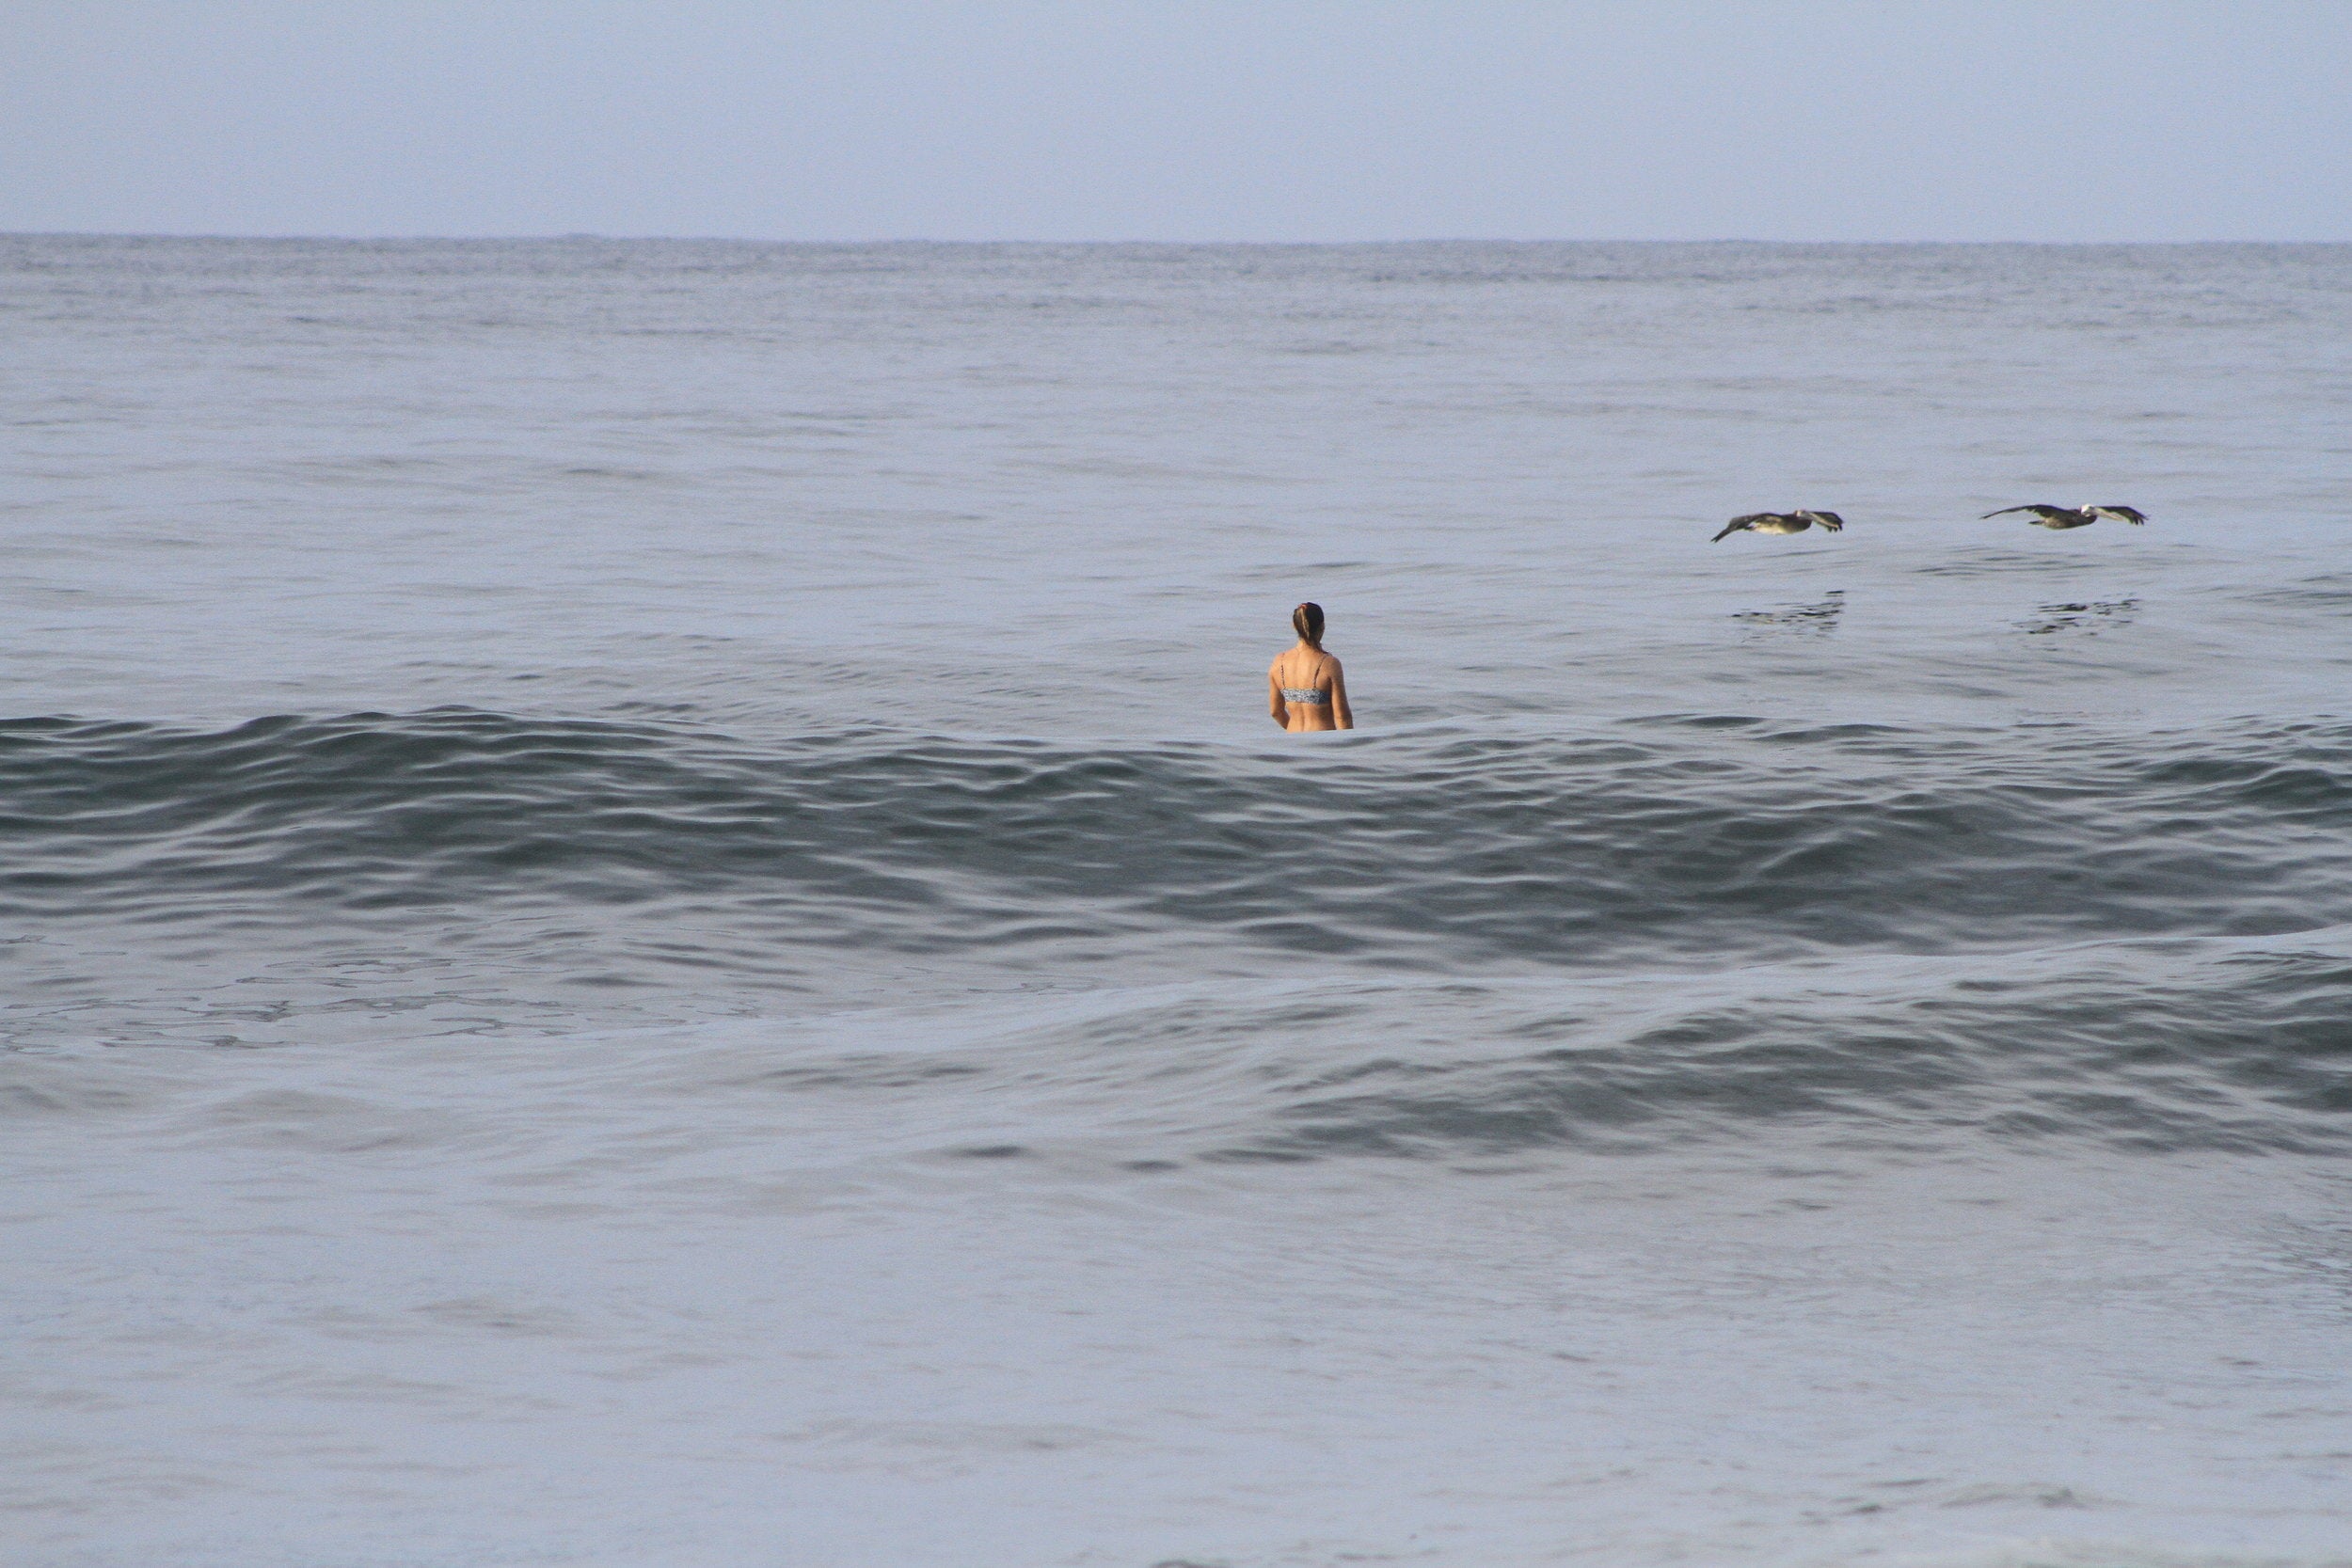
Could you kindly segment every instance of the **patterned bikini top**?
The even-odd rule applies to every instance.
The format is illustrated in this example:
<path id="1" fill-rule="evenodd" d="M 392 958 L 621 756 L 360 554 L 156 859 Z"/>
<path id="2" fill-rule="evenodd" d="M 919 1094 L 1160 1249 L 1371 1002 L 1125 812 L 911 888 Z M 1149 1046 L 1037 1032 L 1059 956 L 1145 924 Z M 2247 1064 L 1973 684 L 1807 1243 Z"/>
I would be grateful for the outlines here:
<path id="1" fill-rule="evenodd" d="M 1319 687 L 1297 688 L 1294 687 L 1279 688 L 1281 696 L 1286 703 L 1303 705 L 1323 705 L 1328 700 L 1327 692 Z"/>

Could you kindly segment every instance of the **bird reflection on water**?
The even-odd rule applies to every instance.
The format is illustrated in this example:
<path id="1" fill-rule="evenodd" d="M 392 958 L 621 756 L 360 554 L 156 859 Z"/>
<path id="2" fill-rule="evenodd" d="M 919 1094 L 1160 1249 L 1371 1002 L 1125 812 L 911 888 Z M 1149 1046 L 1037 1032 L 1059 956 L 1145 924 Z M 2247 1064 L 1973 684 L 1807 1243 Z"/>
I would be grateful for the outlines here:
<path id="1" fill-rule="evenodd" d="M 1778 628 L 1826 635 L 1836 630 L 1845 607 L 1843 590 L 1829 590 L 1819 601 L 1778 609 L 1739 611 L 1731 618 L 1752 628 Z"/>
<path id="2" fill-rule="evenodd" d="M 2130 625 L 2138 605 L 2137 597 L 2115 601 L 2050 604 L 2040 607 L 2034 618 L 2016 624 L 2029 635 L 2050 635 L 2061 632 L 2079 632 L 2085 635 L 2096 635 L 2103 624 L 2111 627 Z"/>

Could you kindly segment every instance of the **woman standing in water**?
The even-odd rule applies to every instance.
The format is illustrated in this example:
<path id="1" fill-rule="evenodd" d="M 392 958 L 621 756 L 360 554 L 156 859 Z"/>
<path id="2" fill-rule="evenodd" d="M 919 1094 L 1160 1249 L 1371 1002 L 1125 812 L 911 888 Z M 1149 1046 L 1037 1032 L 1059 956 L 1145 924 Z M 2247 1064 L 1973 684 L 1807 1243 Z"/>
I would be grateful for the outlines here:
<path id="1" fill-rule="evenodd" d="M 1298 640 L 1295 645 L 1277 657 L 1269 670 L 1271 718 L 1289 732 L 1348 730 L 1354 728 L 1340 661 L 1321 647 L 1326 617 L 1320 606 L 1310 601 L 1295 608 L 1292 622 Z"/>

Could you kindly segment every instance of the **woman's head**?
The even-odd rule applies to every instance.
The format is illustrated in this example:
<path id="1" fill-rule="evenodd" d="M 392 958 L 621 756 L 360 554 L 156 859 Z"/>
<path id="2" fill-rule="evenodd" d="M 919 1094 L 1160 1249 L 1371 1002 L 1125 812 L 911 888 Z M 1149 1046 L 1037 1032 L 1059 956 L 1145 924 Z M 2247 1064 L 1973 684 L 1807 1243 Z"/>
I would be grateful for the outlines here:
<path id="1" fill-rule="evenodd" d="M 1306 602 L 1297 606 L 1293 612 L 1292 624 L 1300 640 L 1311 646 L 1319 647 L 1325 627 L 1325 612 L 1317 603 Z"/>

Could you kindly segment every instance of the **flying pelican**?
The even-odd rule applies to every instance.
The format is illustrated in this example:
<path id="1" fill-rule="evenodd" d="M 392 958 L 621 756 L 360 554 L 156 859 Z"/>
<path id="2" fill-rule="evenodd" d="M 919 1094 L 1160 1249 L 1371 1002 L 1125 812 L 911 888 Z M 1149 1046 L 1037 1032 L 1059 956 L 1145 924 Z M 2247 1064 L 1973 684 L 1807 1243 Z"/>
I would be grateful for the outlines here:
<path id="1" fill-rule="evenodd" d="M 1984 514 L 1985 518 L 2019 512 L 2029 512 L 2035 515 L 2035 525 L 2058 531 L 2090 525 L 2102 515 L 2135 525 L 2143 525 L 2147 519 L 2143 514 L 2131 506 L 2087 504 L 2068 509 L 2042 503 L 2031 503 Z"/>
<path id="2" fill-rule="evenodd" d="M 1800 509 L 1788 514 L 1765 513 L 1747 515 L 1731 519 L 1711 542 L 1718 542 L 1737 531 L 1777 535 L 1799 533 L 1817 524 L 1827 532 L 1838 532 L 1844 526 L 1842 518 L 1835 513 Z"/>

